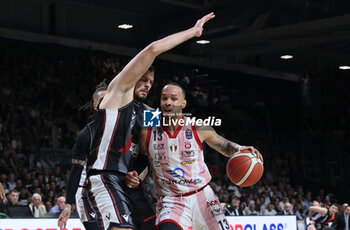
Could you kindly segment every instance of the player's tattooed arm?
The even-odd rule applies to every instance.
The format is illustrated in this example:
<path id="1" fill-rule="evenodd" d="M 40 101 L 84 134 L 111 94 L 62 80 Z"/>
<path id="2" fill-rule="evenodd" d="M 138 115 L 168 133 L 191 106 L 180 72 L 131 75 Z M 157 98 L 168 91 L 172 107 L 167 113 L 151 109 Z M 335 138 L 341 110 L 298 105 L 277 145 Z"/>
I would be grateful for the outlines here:
<path id="1" fill-rule="evenodd" d="M 207 142 L 209 145 L 210 146 L 219 152 L 228 157 L 230 157 L 241 150 L 242 146 L 228 140 L 221 136 L 216 133 L 215 142 L 216 143 L 212 146 L 209 142 Z"/>
<path id="2" fill-rule="evenodd" d="M 228 140 L 216 133 L 216 132 L 212 127 L 208 126 L 197 126 L 197 128 L 198 134 L 202 142 L 206 142 L 209 146 L 222 154 L 227 157 L 232 157 L 235 153 L 240 151 L 241 147 L 241 146 L 235 143 Z"/>
<path id="3" fill-rule="evenodd" d="M 216 133 L 216 132 L 212 127 L 208 126 L 197 126 L 197 130 L 199 137 L 202 142 L 206 142 L 210 147 L 216 150 L 222 154 L 227 157 L 231 157 L 236 153 L 237 153 L 242 150 L 248 150 L 253 153 L 256 154 L 263 162 L 263 159 L 261 155 L 258 150 L 251 146 L 242 146 L 234 142 L 228 140 Z"/>

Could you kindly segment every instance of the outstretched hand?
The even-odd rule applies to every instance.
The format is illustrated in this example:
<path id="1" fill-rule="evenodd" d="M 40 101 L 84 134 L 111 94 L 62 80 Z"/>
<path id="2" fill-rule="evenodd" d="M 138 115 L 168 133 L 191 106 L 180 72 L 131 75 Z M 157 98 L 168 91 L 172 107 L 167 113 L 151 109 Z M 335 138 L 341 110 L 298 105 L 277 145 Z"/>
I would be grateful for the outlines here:
<path id="1" fill-rule="evenodd" d="M 215 15 L 213 12 L 211 12 L 200 19 L 198 20 L 194 27 L 196 30 L 196 35 L 194 36 L 199 37 L 202 35 L 203 29 L 204 24 L 216 16 Z"/>
<path id="2" fill-rule="evenodd" d="M 69 218 L 71 214 L 71 205 L 67 204 L 66 205 L 64 209 L 61 213 L 58 220 L 58 226 L 59 226 L 61 230 L 64 229 L 66 229 L 66 225 Z"/>

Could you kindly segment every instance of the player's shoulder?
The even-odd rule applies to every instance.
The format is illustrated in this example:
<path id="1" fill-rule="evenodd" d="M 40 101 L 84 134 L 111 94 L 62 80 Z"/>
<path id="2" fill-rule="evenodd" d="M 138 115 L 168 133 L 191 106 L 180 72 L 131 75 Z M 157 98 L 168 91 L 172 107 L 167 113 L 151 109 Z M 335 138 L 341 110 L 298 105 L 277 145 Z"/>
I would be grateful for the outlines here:
<path id="1" fill-rule="evenodd" d="M 89 123 L 80 130 L 77 136 L 77 139 L 83 138 L 90 137 L 90 133 L 91 134 L 94 127 L 95 122 L 93 121 Z"/>

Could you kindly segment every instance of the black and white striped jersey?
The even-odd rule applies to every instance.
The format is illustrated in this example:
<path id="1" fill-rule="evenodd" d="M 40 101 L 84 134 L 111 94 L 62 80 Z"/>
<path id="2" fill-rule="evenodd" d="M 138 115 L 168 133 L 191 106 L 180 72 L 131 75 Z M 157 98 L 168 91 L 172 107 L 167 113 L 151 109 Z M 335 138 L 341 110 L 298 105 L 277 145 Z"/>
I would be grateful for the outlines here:
<path id="1" fill-rule="evenodd" d="M 94 136 L 91 150 L 88 157 L 87 167 L 88 171 L 93 170 L 113 171 L 127 174 L 126 173 L 132 170 L 132 165 L 138 154 L 137 143 L 139 133 L 142 127 L 143 111 L 143 104 L 139 104 L 133 101 L 119 109 L 101 109 L 96 113 L 94 128 Z"/>

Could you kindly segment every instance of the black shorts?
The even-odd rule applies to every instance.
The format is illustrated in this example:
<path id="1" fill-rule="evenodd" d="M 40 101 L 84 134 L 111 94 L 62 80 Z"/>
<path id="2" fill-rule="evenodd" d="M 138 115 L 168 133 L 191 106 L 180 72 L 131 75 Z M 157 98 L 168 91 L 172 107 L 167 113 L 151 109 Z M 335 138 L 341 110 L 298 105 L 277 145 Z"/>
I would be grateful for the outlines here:
<path id="1" fill-rule="evenodd" d="M 139 186 L 133 189 L 129 189 L 127 190 L 130 195 L 132 202 L 133 205 L 132 212 L 133 221 L 135 225 L 137 230 L 154 230 L 155 228 L 155 212 L 156 200 L 153 199 L 150 194 L 146 193 L 144 190 L 144 185 L 142 181 Z"/>
<path id="2" fill-rule="evenodd" d="M 104 172 L 99 174 L 93 175 L 89 175 L 88 180 L 89 199 L 92 201 L 95 211 L 98 216 L 98 220 L 99 228 L 103 230 L 108 229 L 113 226 L 124 228 L 129 228 L 133 229 L 134 227 L 133 221 L 131 215 L 131 201 L 129 196 L 126 191 L 127 187 L 125 181 L 125 176 L 121 174 L 114 173 L 108 172 Z"/>

